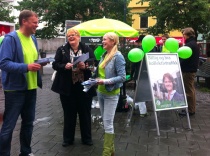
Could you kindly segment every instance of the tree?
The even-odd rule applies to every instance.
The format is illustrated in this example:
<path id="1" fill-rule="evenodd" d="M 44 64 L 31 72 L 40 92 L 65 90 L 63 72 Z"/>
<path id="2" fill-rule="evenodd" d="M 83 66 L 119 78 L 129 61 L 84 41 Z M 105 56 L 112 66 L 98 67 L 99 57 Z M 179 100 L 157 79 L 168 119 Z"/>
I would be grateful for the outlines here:
<path id="1" fill-rule="evenodd" d="M 146 30 L 147 32 L 155 35 L 167 33 L 173 30 L 180 30 L 186 27 L 192 27 L 196 33 L 196 37 L 198 32 L 199 33 L 205 33 L 209 32 L 210 26 L 209 20 L 210 18 L 209 5 L 209 0 L 141 0 L 137 3 L 149 2 L 149 7 L 140 15 L 144 15 L 152 17 L 157 21 L 155 25 L 150 27 Z"/>
<path id="2" fill-rule="evenodd" d="M 10 14 L 11 14 L 13 10 L 13 6 L 9 4 L 11 3 L 7 2 L 6 2 L 2 0 L 0 0 L 0 13 L 1 11 L 0 16 L 1 21 L 12 22 L 14 22 L 15 17 L 14 16 L 10 16 Z"/>
<path id="3" fill-rule="evenodd" d="M 38 30 L 36 35 L 41 38 L 53 38 L 57 36 L 58 36 L 58 29 L 57 29 L 59 26 L 63 28 L 64 31 L 65 25 L 65 20 L 78 20 L 85 21 L 98 18 L 101 18 L 105 16 L 107 18 L 112 18 L 117 19 L 123 21 L 124 17 L 123 18 L 124 12 L 124 8 L 123 6 L 125 1 L 128 4 L 130 0 L 100 0 L 101 1 L 95 0 L 25 0 L 18 2 L 19 4 L 20 5 L 15 8 L 19 10 L 28 9 L 32 10 L 36 12 L 40 18 L 40 22 L 44 21 L 48 23 L 48 27 L 43 28 L 42 30 Z M 130 19 L 130 14 L 127 14 L 127 18 Z M 131 20 L 127 20 L 130 22 L 131 24 Z"/>

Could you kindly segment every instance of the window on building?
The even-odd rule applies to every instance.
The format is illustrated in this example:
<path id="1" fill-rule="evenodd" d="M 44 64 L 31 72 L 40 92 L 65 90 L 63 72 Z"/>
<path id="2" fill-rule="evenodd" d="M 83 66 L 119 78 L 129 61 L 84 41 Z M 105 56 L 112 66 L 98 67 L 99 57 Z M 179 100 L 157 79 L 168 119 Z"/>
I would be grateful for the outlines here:
<path id="1" fill-rule="evenodd" d="M 140 28 L 148 28 L 148 16 L 140 16 Z"/>

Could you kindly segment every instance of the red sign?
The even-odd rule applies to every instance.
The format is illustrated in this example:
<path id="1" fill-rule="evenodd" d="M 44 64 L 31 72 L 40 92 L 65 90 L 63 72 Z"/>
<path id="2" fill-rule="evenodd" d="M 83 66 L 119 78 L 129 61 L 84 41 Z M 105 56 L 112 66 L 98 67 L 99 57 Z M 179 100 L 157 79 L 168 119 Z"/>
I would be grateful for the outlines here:
<path id="1" fill-rule="evenodd" d="M 158 45 L 162 45 L 163 41 L 162 43 L 162 37 L 155 36 L 157 37 L 155 37 L 156 41 L 157 46 Z M 182 45 L 183 45 L 184 41 L 184 38 L 182 37 L 172 37 L 175 38 L 177 41 L 178 39 L 179 44 Z M 130 42 L 135 42 L 138 38 L 128 38 L 126 39 Z"/>
<path id="2" fill-rule="evenodd" d="M 162 39 L 162 37 L 155 37 L 156 41 L 157 46 L 158 45 L 162 45 L 163 44 Z M 179 41 L 177 42 L 181 45 L 183 45 L 184 41 L 184 38 L 182 37 L 172 37 L 174 38 Z"/>
<path id="3" fill-rule="evenodd" d="M 2 25 L 0 23 L 0 36 L 4 36 L 6 34 L 10 32 L 10 26 Z"/>

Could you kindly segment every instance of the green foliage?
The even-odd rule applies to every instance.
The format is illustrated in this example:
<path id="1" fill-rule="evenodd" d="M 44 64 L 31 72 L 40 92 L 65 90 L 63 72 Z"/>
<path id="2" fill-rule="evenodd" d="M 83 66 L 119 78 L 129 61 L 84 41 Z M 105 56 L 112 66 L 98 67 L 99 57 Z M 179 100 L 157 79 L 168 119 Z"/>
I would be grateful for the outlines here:
<path id="1" fill-rule="evenodd" d="M 209 17 L 210 19 L 209 4 L 209 0 L 141 0 L 137 3 L 150 2 L 149 6 L 142 15 L 146 15 L 152 17 L 157 20 L 157 23 L 153 26 L 148 28 L 146 31 L 155 35 L 167 33 L 172 30 L 180 30 L 183 28 L 188 27 L 192 27 L 195 31 L 197 33 L 205 33 L 209 32 L 210 26 Z"/>
<path id="2" fill-rule="evenodd" d="M 131 0 L 99 0 L 101 1 L 95 0 L 42 0 L 23 0 L 17 3 L 20 5 L 15 8 L 18 10 L 28 9 L 32 10 L 37 13 L 40 18 L 40 22 L 44 21 L 48 23 L 48 26 L 41 30 L 38 30 L 36 35 L 41 38 L 53 38 L 58 36 L 58 34 L 57 27 L 61 26 L 64 30 L 65 24 L 65 20 L 74 20 L 87 21 L 92 19 L 103 18 L 103 17 L 117 19 L 123 21 L 124 21 L 124 1 L 128 4 Z M 127 14 L 127 18 L 128 24 L 131 24 L 131 19 L 130 14 Z M 128 9 L 127 12 L 129 11 Z"/>
<path id="3" fill-rule="evenodd" d="M 15 23 L 14 22 L 15 17 L 14 16 L 10 16 L 10 14 L 11 14 L 13 10 L 13 6 L 11 5 L 7 2 L 2 2 L 2 0 L 0 0 L 0 13 L 1 11 L 0 16 L 0 20 L 3 21 Z"/>

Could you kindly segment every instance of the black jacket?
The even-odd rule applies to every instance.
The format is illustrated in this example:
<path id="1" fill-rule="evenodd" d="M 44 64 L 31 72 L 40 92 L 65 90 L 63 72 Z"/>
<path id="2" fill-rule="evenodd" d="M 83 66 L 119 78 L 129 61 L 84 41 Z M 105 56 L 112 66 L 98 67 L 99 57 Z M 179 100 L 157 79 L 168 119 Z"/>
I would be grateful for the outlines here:
<path id="1" fill-rule="evenodd" d="M 57 71 L 55 78 L 53 82 L 51 90 L 57 93 L 65 95 L 70 95 L 82 97 L 87 96 L 96 96 L 96 92 L 94 87 L 91 88 L 87 93 L 83 92 L 83 87 L 81 84 L 81 82 L 77 82 L 74 84 L 73 85 L 72 76 L 72 70 L 67 70 L 66 71 L 65 66 L 69 61 L 70 63 L 70 45 L 71 44 L 67 43 L 65 45 L 58 48 L 56 52 L 55 59 L 55 60 L 52 65 L 52 68 Z M 79 44 L 79 45 L 82 50 L 82 53 L 85 53 L 89 52 L 89 58 L 91 58 L 95 59 L 95 57 L 92 49 L 82 43 Z M 91 76 L 91 72 L 89 69 L 85 69 L 84 72 L 84 81 L 89 79 Z"/>
<path id="2" fill-rule="evenodd" d="M 182 72 L 189 72 L 193 73 L 197 71 L 199 59 L 199 48 L 196 41 L 194 37 L 189 37 L 191 38 L 186 39 L 185 44 L 186 42 L 185 46 L 187 46 L 191 48 L 192 49 L 192 53 L 191 57 L 190 57 L 186 59 L 180 59 L 181 68 Z"/>

